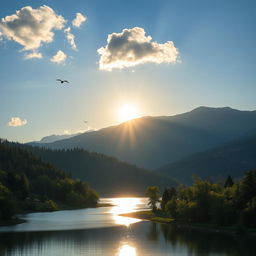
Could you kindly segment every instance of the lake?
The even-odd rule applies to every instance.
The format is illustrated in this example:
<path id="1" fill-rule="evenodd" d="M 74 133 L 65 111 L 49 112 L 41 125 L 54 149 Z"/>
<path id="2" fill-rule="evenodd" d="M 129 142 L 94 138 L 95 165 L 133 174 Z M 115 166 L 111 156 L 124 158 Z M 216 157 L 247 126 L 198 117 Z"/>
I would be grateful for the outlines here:
<path id="1" fill-rule="evenodd" d="M 84 255 L 95 256 L 137 256 L 152 255 L 161 256 L 165 255 L 180 256 L 191 256 L 195 255 L 216 256 L 256 255 L 256 245 L 255 240 L 241 239 L 228 235 L 195 231 L 188 229 L 175 228 L 171 225 L 154 223 L 147 221 L 119 216 L 119 214 L 147 209 L 147 200 L 144 198 L 106 198 L 101 200 L 102 203 L 110 203 L 116 206 L 43 213 L 35 213 L 27 214 L 22 216 L 27 222 L 13 226 L 5 227 L 0 227 L 0 255 L 7 256 L 80 256 Z"/>

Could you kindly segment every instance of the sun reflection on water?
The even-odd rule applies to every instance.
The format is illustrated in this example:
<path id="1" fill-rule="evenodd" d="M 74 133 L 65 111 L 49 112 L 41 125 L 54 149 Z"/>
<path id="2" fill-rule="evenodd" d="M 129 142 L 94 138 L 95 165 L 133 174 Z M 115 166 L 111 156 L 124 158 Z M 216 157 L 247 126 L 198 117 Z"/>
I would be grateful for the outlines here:
<path id="1" fill-rule="evenodd" d="M 111 203 L 116 206 L 112 207 L 110 214 L 111 213 L 116 224 L 120 225 L 124 225 L 128 227 L 132 224 L 135 223 L 142 221 L 139 219 L 121 216 L 119 216 L 119 214 L 135 212 L 137 209 L 138 211 L 138 206 L 141 202 L 140 198 L 113 198 Z"/>
<path id="2" fill-rule="evenodd" d="M 133 247 L 127 244 L 126 244 L 122 246 L 121 246 L 118 253 L 118 256 L 135 256 L 137 255 L 136 251 L 136 248 Z"/>

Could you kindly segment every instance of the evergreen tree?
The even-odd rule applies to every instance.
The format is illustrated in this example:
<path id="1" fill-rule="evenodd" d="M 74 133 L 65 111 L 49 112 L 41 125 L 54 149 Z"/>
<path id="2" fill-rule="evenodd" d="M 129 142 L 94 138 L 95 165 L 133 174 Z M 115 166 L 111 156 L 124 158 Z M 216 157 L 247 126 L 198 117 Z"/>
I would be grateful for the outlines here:
<path id="1" fill-rule="evenodd" d="M 246 172 L 244 177 L 242 180 L 241 184 L 240 201 L 241 207 L 245 207 L 247 204 L 251 202 L 254 197 L 256 197 L 256 171 L 249 171 L 247 172 Z"/>
<path id="2" fill-rule="evenodd" d="M 226 180 L 224 186 L 224 188 L 231 187 L 235 184 L 234 183 L 230 175 L 229 175 Z"/>
<path id="3" fill-rule="evenodd" d="M 157 206 L 156 206 L 159 201 L 160 203 L 160 191 L 158 187 L 156 186 L 152 186 L 147 188 L 145 196 L 146 195 L 149 199 L 149 204 L 148 202 L 149 206 L 153 209 L 151 210 L 154 211 L 157 209 Z"/>
<path id="4" fill-rule="evenodd" d="M 176 196 L 176 189 L 173 187 L 172 187 L 168 189 L 165 189 L 162 196 L 161 205 L 161 209 L 164 210 L 165 210 L 165 207 L 168 201 L 169 201 L 174 197 Z"/>

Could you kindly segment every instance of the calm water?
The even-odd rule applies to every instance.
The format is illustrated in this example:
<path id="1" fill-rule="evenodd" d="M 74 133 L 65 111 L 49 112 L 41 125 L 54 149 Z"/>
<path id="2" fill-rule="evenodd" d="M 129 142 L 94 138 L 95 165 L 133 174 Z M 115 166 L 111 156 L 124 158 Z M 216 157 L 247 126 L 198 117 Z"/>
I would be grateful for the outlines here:
<path id="1" fill-rule="evenodd" d="M 117 215 L 121 213 L 141 210 L 147 208 L 146 199 L 142 198 L 122 199 L 104 199 L 103 202 L 109 202 L 116 205 L 112 207 L 104 207 L 100 208 L 69 211 L 62 211 L 50 213 L 38 213 L 28 214 L 23 216 L 28 222 L 11 227 L 0 227 L 0 255 L 9 256 L 76 256 L 87 255 L 121 256 L 168 255 L 191 256 L 196 255 L 217 256 L 256 255 L 256 241 L 242 240 L 234 237 L 217 234 L 210 234 L 202 232 L 174 228 L 170 225 L 160 224 L 123 217 Z"/>

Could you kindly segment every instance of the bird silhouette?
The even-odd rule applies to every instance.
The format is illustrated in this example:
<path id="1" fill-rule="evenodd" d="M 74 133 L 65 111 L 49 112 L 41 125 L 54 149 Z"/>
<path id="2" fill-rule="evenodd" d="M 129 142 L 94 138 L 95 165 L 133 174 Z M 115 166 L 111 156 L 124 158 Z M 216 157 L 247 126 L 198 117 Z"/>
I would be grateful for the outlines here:
<path id="1" fill-rule="evenodd" d="M 60 81 L 61 84 L 66 83 L 64 82 L 68 83 L 70 82 L 66 80 L 56 79 L 56 81 Z"/>

